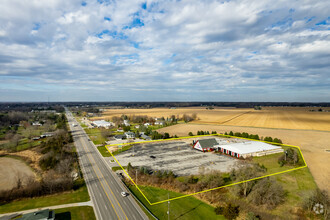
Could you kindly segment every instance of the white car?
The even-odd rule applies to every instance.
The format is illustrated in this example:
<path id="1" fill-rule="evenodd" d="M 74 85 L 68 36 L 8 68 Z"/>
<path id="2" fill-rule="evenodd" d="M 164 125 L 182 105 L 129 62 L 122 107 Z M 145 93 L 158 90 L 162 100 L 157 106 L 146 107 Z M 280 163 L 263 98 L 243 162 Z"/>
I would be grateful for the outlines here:
<path id="1" fill-rule="evenodd" d="M 124 197 L 128 196 L 128 193 L 126 192 L 121 192 L 121 195 Z"/>

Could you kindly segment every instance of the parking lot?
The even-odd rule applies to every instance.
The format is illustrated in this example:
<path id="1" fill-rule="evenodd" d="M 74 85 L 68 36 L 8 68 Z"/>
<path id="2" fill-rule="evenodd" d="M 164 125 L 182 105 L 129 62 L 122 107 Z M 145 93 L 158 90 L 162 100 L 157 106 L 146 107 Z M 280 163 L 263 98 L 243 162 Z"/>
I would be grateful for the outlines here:
<path id="1" fill-rule="evenodd" d="M 173 142 L 141 144 L 134 145 L 131 149 L 115 156 L 122 166 L 126 166 L 130 162 L 134 166 L 144 166 L 154 170 L 172 170 L 175 174 L 180 176 L 185 175 L 199 174 L 208 172 L 212 170 L 216 170 L 224 172 L 227 172 L 237 165 L 238 160 L 230 157 L 208 152 L 204 153 L 193 149 L 188 143 L 181 141 L 177 141 Z"/>

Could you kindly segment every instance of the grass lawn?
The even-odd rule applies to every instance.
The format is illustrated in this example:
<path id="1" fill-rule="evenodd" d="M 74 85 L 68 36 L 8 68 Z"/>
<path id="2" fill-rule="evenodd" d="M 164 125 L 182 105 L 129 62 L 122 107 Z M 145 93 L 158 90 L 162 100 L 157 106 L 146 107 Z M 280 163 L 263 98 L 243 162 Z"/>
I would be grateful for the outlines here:
<path id="1" fill-rule="evenodd" d="M 105 146 L 100 146 L 98 147 L 97 147 L 99 151 L 103 157 L 110 157 L 111 155 L 108 150 L 107 150 Z"/>
<path id="2" fill-rule="evenodd" d="M 115 166 L 117 167 L 112 167 L 112 169 L 114 172 L 118 170 L 122 170 L 123 169 L 119 166 Z M 124 169 L 128 168 L 126 167 L 128 166 L 123 166 Z"/>
<path id="3" fill-rule="evenodd" d="M 100 144 L 104 144 L 107 139 L 102 136 L 101 133 L 100 129 L 96 128 L 93 128 L 89 129 L 85 129 L 85 130 L 89 137 L 94 143 L 94 144 L 98 145 Z"/>
<path id="4" fill-rule="evenodd" d="M 113 155 L 116 155 L 121 153 L 122 152 L 129 150 L 133 145 L 124 145 L 122 148 L 116 151 L 112 152 Z"/>
<path id="5" fill-rule="evenodd" d="M 95 220 L 96 218 L 92 207 L 88 206 L 81 206 L 79 207 L 71 207 L 59 209 L 55 209 L 55 217 L 56 219 L 65 220 Z"/>
<path id="6" fill-rule="evenodd" d="M 56 205 L 72 203 L 89 201 L 90 200 L 86 186 L 85 186 L 75 191 L 67 192 L 66 192 L 58 194 L 40 197 L 28 199 L 24 199 L 11 202 L 0 206 L 0 213 L 4 213 L 24 210 L 37 208 L 41 207 L 52 206 Z"/>
<path id="7" fill-rule="evenodd" d="M 293 168 L 297 168 L 303 166 L 303 164 L 304 164 L 301 156 L 299 153 L 299 160 L 297 166 L 285 165 L 281 167 L 279 163 L 278 162 L 278 158 L 284 153 L 276 153 L 278 154 L 274 154 L 258 157 L 253 157 L 253 162 L 258 163 L 261 165 L 263 164 L 267 169 L 267 174 L 270 174 L 282 171 L 288 170 Z M 285 150 L 289 148 L 288 147 L 283 146 L 281 147 Z"/>
<path id="8" fill-rule="evenodd" d="M 26 149 L 35 147 L 39 145 L 40 145 L 41 141 L 31 141 L 31 143 L 29 143 L 29 139 L 25 138 L 21 140 L 20 141 L 17 147 L 17 151 L 19 151 L 26 150 Z"/>
<path id="9" fill-rule="evenodd" d="M 301 169 L 290 172 L 284 174 L 276 175 L 275 177 L 277 181 L 281 184 L 283 188 L 287 193 L 285 202 L 272 211 L 272 213 L 281 216 L 285 219 L 285 213 L 290 213 L 293 207 L 301 206 L 306 198 L 315 190 L 318 188 L 308 168 L 307 167 Z"/>
<path id="10" fill-rule="evenodd" d="M 191 219 L 226 219 L 222 216 L 216 215 L 213 207 L 191 196 L 191 197 L 184 198 L 176 200 L 170 202 L 170 219 L 190 220 Z M 168 219 L 167 212 L 168 206 L 167 202 L 151 206 L 137 190 L 135 186 L 131 186 L 130 189 L 137 197 L 155 216 L 161 220 L 164 219 Z M 145 186 L 139 186 L 149 200 L 154 201 L 158 201 L 166 199 L 169 192 L 170 198 L 178 197 L 183 194 L 165 190 L 160 188 Z"/>

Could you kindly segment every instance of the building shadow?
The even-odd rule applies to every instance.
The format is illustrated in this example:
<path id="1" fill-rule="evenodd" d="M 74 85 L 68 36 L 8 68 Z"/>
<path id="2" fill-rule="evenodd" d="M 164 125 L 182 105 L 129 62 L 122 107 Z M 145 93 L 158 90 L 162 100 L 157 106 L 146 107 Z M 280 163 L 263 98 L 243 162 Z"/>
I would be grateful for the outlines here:
<path id="1" fill-rule="evenodd" d="M 58 220 L 71 220 L 71 213 L 69 212 L 65 212 L 61 213 L 55 214 L 55 219 Z"/>

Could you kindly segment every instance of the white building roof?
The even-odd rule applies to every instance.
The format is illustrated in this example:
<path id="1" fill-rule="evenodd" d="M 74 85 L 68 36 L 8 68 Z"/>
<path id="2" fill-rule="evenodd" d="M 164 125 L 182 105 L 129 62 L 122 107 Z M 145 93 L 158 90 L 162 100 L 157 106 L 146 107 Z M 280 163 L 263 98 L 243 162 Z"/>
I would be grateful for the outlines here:
<path id="1" fill-rule="evenodd" d="M 217 145 L 213 147 L 220 147 L 227 150 L 240 154 L 246 154 L 258 152 L 273 150 L 281 149 L 281 147 L 276 146 L 268 144 L 263 142 L 255 141 L 246 141 L 248 142 L 239 143 L 235 143 L 223 145 Z"/>

